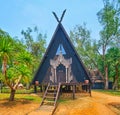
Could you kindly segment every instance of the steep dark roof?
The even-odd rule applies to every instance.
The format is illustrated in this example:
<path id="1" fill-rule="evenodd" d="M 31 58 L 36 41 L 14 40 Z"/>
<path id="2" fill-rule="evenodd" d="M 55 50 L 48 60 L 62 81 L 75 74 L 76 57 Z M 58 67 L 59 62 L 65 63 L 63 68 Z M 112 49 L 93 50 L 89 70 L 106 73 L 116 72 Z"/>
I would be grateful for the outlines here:
<path id="1" fill-rule="evenodd" d="M 39 81 L 41 84 L 46 74 L 48 69 L 50 66 L 50 59 L 53 59 L 54 58 L 59 47 L 60 44 L 61 46 L 61 43 L 64 49 L 66 54 L 63 56 L 67 59 L 68 58 L 72 58 L 72 63 L 71 68 L 74 76 L 77 82 L 84 82 L 85 79 L 87 79 L 91 81 L 87 71 L 76 51 L 70 40 L 70 39 L 61 23 L 58 23 L 58 25 L 52 38 L 49 45 L 43 58 L 37 72 L 36 73 L 33 80 L 33 84 L 36 82 L 34 81 Z"/>

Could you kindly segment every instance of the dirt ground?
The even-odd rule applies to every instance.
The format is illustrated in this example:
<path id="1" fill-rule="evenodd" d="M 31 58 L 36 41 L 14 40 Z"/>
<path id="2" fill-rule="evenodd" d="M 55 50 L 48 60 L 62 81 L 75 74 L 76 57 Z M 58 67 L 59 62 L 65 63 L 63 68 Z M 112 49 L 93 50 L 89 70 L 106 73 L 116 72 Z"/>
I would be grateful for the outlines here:
<path id="1" fill-rule="evenodd" d="M 65 102 L 61 102 L 57 107 L 56 111 L 55 111 L 54 115 L 120 115 L 120 97 L 114 96 L 109 95 L 97 92 L 92 92 L 92 97 L 86 96 L 76 96 L 76 99 L 74 100 L 70 100 Z M 5 100 L 1 100 L 3 101 L 0 101 L 0 115 L 50 115 L 49 112 L 45 111 L 44 110 L 41 114 L 38 110 L 37 112 L 36 110 L 39 108 L 39 103 L 34 103 L 31 101 L 27 101 L 23 100 L 12 102 L 12 103 Z M 118 109 L 116 108 L 117 106 L 118 108 Z M 35 110 L 36 112 L 34 112 Z"/>

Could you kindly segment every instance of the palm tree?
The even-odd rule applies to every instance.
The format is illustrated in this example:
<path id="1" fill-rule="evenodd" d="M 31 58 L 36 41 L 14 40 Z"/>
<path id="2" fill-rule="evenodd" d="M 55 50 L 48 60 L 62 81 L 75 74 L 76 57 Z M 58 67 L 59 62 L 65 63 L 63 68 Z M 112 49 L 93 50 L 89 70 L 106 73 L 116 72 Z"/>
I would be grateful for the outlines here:
<path id="1" fill-rule="evenodd" d="M 2 72 L 5 78 L 5 81 L 8 86 L 11 87 L 8 81 L 8 79 L 6 75 L 8 64 L 9 63 L 13 53 L 13 44 L 12 46 L 13 41 L 11 37 L 5 32 L 2 31 L 2 35 L 0 30 L 0 57 L 2 64 Z"/>
<path id="2" fill-rule="evenodd" d="M 16 91 L 18 86 L 22 79 L 23 80 L 26 82 L 28 82 L 29 81 L 31 76 L 32 76 L 31 73 L 32 73 L 31 71 L 33 59 L 29 52 L 26 51 L 25 48 L 21 42 L 13 39 L 5 32 L 1 30 L 0 31 L 0 57 L 2 65 L 2 75 L 3 73 L 2 79 L 3 79 L 5 84 L 10 87 L 11 91 L 9 100 L 12 101 L 14 100 L 15 91 Z"/>
<path id="3" fill-rule="evenodd" d="M 25 83 L 29 83 L 31 79 L 32 73 L 31 68 L 32 66 L 31 67 L 32 57 L 30 54 L 30 53 L 27 52 L 22 50 L 22 51 L 18 53 L 18 52 L 15 54 L 13 60 L 12 60 L 13 62 L 10 66 L 7 71 L 7 74 L 6 75 L 9 81 L 9 86 L 12 86 L 10 87 L 11 91 L 9 100 L 12 101 L 14 100 L 15 93 L 20 82 L 23 81 Z"/>
<path id="4" fill-rule="evenodd" d="M 23 48 L 21 49 L 19 49 L 19 45 L 21 44 L 18 44 L 14 46 L 17 46 L 18 49 L 16 50 L 15 51 L 14 57 L 13 57 L 11 66 L 9 68 L 7 72 L 7 77 L 9 80 L 10 87 L 11 86 L 13 86 L 9 88 L 11 88 L 11 92 L 9 100 L 12 101 L 14 100 L 15 93 L 20 82 L 23 81 L 25 82 L 23 83 L 29 83 L 31 79 L 32 74 L 30 73 L 32 73 L 31 68 L 32 70 L 32 64 L 33 60 L 32 62 L 33 58 L 32 55 Z"/>
<path id="5" fill-rule="evenodd" d="M 21 80 L 25 80 L 28 81 L 31 76 L 31 72 L 27 66 L 27 65 L 24 64 L 24 63 L 20 63 L 16 65 L 13 65 L 13 67 L 10 67 L 7 72 L 7 75 L 9 79 L 9 83 L 12 85 L 11 92 L 9 100 L 12 101 L 14 100 L 15 93 L 19 84 L 21 81 Z"/>

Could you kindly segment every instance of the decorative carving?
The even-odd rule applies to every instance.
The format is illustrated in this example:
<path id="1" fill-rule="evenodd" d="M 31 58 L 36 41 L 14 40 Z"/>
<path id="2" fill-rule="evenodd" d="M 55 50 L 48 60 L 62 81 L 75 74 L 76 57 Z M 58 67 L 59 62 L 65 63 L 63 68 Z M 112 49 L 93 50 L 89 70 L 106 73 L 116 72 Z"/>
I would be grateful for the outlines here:
<path id="1" fill-rule="evenodd" d="M 53 75 L 50 75 L 50 81 L 53 82 L 54 82 L 54 70 L 51 66 L 51 74 Z"/>
<path id="2" fill-rule="evenodd" d="M 50 80 L 53 82 L 57 82 L 56 69 L 61 63 L 64 67 L 65 65 L 66 71 L 66 83 L 71 82 L 69 81 L 73 80 L 73 76 L 71 76 L 71 70 L 72 58 L 68 59 L 65 59 L 63 55 L 62 56 L 62 51 L 57 58 L 56 60 L 52 60 L 51 58 L 50 63 L 51 67 L 52 65 L 51 70 L 52 76 L 50 76 Z"/>
<path id="3" fill-rule="evenodd" d="M 51 58 L 50 63 L 50 65 L 55 69 L 56 68 L 61 64 L 65 66 L 66 68 L 70 68 L 69 67 L 72 63 L 72 58 L 68 59 L 65 59 L 63 55 L 62 54 L 61 52 L 56 60 L 52 60 Z"/>
<path id="4" fill-rule="evenodd" d="M 72 73 L 71 70 L 71 65 L 68 69 L 68 82 L 70 83 L 73 79 Z"/>

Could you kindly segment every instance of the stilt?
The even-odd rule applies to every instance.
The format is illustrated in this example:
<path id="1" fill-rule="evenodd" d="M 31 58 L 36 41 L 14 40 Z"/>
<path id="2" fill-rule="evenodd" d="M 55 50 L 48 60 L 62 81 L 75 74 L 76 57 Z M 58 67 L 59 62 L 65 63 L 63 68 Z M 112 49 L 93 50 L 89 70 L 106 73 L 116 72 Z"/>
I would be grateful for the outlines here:
<path id="1" fill-rule="evenodd" d="M 34 85 L 34 93 L 37 93 L 37 87 L 38 86 Z"/>
<path id="2" fill-rule="evenodd" d="M 40 92 L 43 92 L 42 85 L 40 85 Z"/>
<path id="3" fill-rule="evenodd" d="M 91 85 L 89 83 L 89 91 L 91 97 Z"/>
<path id="4" fill-rule="evenodd" d="M 75 99 L 75 85 L 73 85 L 73 99 Z"/>

